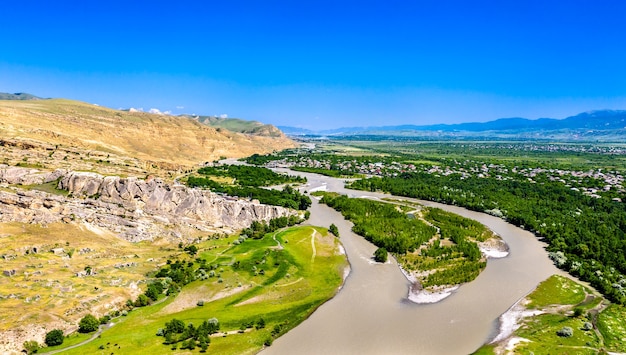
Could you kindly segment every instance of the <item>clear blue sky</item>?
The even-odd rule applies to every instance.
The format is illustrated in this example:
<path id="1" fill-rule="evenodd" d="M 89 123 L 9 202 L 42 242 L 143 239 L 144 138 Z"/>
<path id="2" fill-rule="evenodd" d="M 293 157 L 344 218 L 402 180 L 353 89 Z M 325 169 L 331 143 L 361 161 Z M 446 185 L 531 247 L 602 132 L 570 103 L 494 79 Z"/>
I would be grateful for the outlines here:
<path id="1" fill-rule="evenodd" d="M 42 1 L 5 1 L 0 8 L 0 92 L 26 92 L 45 97 L 71 98 L 114 108 L 154 108 L 175 113 L 220 114 L 282 125 L 316 128 L 485 121 L 503 117 L 560 118 L 594 109 L 626 109 L 626 1 L 392 1 L 275 1 L 269 0 L 247 1 Z"/>

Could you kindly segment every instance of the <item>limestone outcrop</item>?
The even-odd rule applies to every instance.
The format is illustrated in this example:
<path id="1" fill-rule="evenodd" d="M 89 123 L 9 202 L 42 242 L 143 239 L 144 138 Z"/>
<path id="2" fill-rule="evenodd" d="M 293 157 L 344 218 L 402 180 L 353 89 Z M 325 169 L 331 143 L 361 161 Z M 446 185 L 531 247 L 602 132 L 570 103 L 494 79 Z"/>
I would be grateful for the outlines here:
<path id="1" fill-rule="evenodd" d="M 11 184 L 20 184 L 41 183 L 59 180 L 58 189 L 68 191 L 69 196 L 56 195 L 34 190 L 25 190 L 12 186 L 13 191 L 0 191 L 0 222 L 16 221 L 26 223 L 46 223 L 79 221 L 93 224 L 112 231 L 128 241 L 151 240 L 159 236 L 180 238 L 189 227 L 204 231 L 212 231 L 222 227 L 232 230 L 248 227 L 253 221 L 267 221 L 273 218 L 292 215 L 298 212 L 281 207 L 265 205 L 252 201 L 221 196 L 206 190 L 188 188 L 179 184 L 168 184 L 158 179 L 144 180 L 132 177 L 126 178 L 107 176 L 87 172 L 59 171 L 45 173 L 32 169 L 0 166 L 0 183 Z"/>

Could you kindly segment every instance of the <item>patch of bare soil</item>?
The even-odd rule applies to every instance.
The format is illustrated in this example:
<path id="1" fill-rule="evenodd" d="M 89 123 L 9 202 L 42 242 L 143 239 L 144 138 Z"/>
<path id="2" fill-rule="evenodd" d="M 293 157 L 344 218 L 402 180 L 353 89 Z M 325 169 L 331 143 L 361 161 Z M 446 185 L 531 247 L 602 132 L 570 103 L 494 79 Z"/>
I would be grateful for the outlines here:
<path id="1" fill-rule="evenodd" d="M 176 296 L 175 300 L 160 311 L 160 313 L 171 314 L 179 312 L 190 308 L 197 307 L 197 303 L 201 300 L 205 302 L 209 302 L 233 295 L 246 290 L 250 288 L 250 286 L 246 285 L 239 287 L 232 287 L 222 291 L 216 292 L 205 285 L 201 285 L 192 289 L 183 290 L 180 294 Z"/>

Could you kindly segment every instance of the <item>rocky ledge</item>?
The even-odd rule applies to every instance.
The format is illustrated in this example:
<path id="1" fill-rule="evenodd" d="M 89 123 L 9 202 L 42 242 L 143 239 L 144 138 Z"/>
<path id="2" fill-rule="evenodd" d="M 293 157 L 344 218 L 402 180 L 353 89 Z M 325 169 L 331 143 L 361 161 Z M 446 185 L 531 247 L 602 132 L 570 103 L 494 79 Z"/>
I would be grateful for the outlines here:
<path id="1" fill-rule="evenodd" d="M 298 212 L 281 207 L 265 205 L 252 201 L 221 196 L 206 190 L 188 188 L 179 184 L 168 184 L 158 179 L 121 178 L 116 176 L 104 176 L 94 173 L 57 170 L 53 172 L 43 172 L 33 169 L 4 166 L 0 165 L 0 180 L 7 188 L 0 190 L 0 222 L 46 223 L 75 221 L 89 223 L 111 231 L 130 241 L 152 240 L 158 236 L 180 238 L 191 228 L 203 231 L 214 231 L 221 228 L 234 230 L 248 227 L 254 221 L 267 221 L 274 218 L 293 215 Z M 67 191 L 68 196 L 53 194 L 35 190 L 26 190 L 13 185 L 27 185 L 47 183 L 58 180 L 58 189 Z"/>

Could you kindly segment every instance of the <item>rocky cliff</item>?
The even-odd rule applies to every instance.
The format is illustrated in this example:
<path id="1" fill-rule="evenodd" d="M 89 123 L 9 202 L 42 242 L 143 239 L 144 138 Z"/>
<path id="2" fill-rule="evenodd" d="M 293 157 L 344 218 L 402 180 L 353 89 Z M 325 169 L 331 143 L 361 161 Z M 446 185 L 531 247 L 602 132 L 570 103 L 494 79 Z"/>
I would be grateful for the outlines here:
<path id="1" fill-rule="evenodd" d="M 0 165 L 0 183 L 25 185 L 38 184 L 59 180 L 58 189 L 69 192 L 69 197 L 33 190 L 29 191 L 12 186 L 4 191 L 0 190 L 0 222 L 16 221 L 26 223 L 37 223 L 44 224 L 61 221 L 68 222 L 75 221 L 89 223 L 113 231 L 121 237 L 130 241 L 152 240 L 158 236 L 180 238 L 188 227 L 204 231 L 213 231 L 219 228 L 234 230 L 248 227 L 254 221 L 267 221 L 273 218 L 294 215 L 295 211 L 275 206 L 264 205 L 256 202 L 220 196 L 209 191 L 197 189 L 191 189 L 179 184 L 168 184 L 158 179 L 143 180 L 131 177 L 104 176 L 94 173 L 57 170 L 45 173 L 34 169 L 11 167 Z"/>

